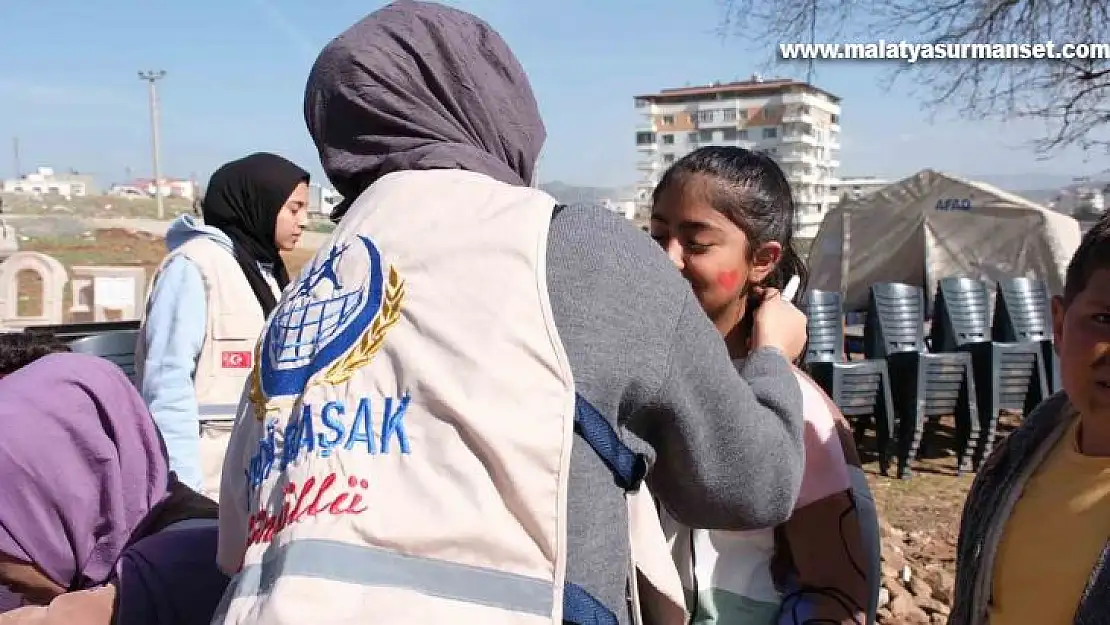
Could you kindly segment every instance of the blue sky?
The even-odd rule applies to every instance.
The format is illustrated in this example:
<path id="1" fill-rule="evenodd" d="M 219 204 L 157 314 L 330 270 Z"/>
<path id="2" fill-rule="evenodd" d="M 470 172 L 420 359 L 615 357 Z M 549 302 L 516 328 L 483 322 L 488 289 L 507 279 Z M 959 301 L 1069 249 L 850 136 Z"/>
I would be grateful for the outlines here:
<path id="1" fill-rule="evenodd" d="M 137 79 L 137 69 L 165 69 L 169 74 L 161 84 L 164 173 L 205 178 L 218 164 L 253 151 L 266 150 L 285 154 L 319 175 L 320 169 L 300 112 L 304 82 L 316 53 L 327 41 L 383 2 L 344 0 L 193 0 L 189 2 L 143 2 L 139 0 L 53 0 L 49 2 L 5 2 L 2 43 L 4 71 L 0 73 L 0 177 L 13 174 L 11 136 L 20 138 L 23 170 L 42 164 L 94 173 L 103 183 L 150 173 L 146 85 Z M 585 185 L 626 185 L 636 180 L 633 134 L 637 119 L 632 96 L 664 88 L 742 78 L 765 66 L 770 51 L 750 48 L 742 36 L 723 38 L 714 33 L 720 17 L 718 0 L 468 0 L 448 3 L 485 17 L 506 38 L 531 76 L 550 137 L 541 160 L 541 178 Z M 966 122 L 943 110 L 932 124 L 907 87 L 890 93 L 877 83 L 888 62 L 827 62 L 817 67 L 816 84 L 843 97 L 841 174 L 898 177 L 928 166 L 965 175 L 1089 174 L 1110 168 L 1110 158 L 1067 151 L 1039 161 L 1027 144 L 1040 130 L 1035 124 Z M 804 78 L 804 66 L 781 65 L 763 74 Z"/>

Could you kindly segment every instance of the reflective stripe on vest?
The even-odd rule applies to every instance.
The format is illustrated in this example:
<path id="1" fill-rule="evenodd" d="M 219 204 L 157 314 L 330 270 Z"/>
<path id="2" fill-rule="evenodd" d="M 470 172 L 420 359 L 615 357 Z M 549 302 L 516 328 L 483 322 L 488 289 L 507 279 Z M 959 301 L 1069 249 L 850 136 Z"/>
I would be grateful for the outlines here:
<path id="1" fill-rule="evenodd" d="M 229 420 L 234 420 L 238 410 L 238 404 L 200 404 L 198 407 L 198 415 L 204 420 L 219 420 L 217 419 L 204 419 L 204 417 L 225 417 Z"/>
<path id="2" fill-rule="evenodd" d="M 547 581 L 496 570 L 400 554 L 390 550 L 335 541 L 312 539 L 288 543 L 274 549 L 271 556 L 259 564 L 248 566 L 235 576 L 230 591 L 225 594 L 224 601 L 267 593 L 278 578 L 285 576 L 319 578 L 367 586 L 381 586 L 408 589 L 432 596 L 541 616 L 551 613 L 552 584 Z"/>

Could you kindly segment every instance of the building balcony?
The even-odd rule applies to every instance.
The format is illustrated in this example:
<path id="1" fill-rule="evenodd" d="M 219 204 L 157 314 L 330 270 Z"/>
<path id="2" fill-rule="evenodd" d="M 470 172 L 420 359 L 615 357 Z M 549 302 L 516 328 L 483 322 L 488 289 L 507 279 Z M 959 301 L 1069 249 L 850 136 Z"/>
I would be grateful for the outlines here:
<path id="1" fill-rule="evenodd" d="M 636 147 L 638 151 L 647 152 L 654 152 L 658 150 L 658 143 L 652 142 L 654 143 L 649 143 L 637 144 Z"/>
<path id="2" fill-rule="evenodd" d="M 787 178 L 791 185 L 812 185 L 820 181 L 820 176 L 816 173 L 787 172 Z"/>
<path id="3" fill-rule="evenodd" d="M 817 145 L 818 143 L 816 136 L 808 133 L 788 133 L 781 136 L 781 141 L 784 143 L 803 143 L 809 145 Z"/>
<path id="4" fill-rule="evenodd" d="M 790 151 L 788 152 L 781 153 L 777 156 L 777 160 L 781 163 L 791 163 L 817 165 L 817 157 L 812 153 L 807 151 Z"/>
<path id="5" fill-rule="evenodd" d="M 782 118 L 782 123 L 794 123 L 812 126 L 816 125 L 816 120 L 811 113 L 806 113 L 794 111 L 785 113 Z"/>
<path id="6" fill-rule="evenodd" d="M 657 160 L 652 160 L 648 161 L 646 160 L 637 162 L 637 170 L 644 172 L 652 172 L 656 171 L 661 168 L 661 164 Z"/>
<path id="7" fill-rule="evenodd" d="M 839 123 L 831 123 L 828 127 L 829 131 L 832 133 L 840 133 L 841 131 L 841 127 Z"/>
<path id="8" fill-rule="evenodd" d="M 835 159 L 831 159 L 825 162 L 825 166 L 830 169 L 834 170 L 840 168 L 840 161 Z"/>

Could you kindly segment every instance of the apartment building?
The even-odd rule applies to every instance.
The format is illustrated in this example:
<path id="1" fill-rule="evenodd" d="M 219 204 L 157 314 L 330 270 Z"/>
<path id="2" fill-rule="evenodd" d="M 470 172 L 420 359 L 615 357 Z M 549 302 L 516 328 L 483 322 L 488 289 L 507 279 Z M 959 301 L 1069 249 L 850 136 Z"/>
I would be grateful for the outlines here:
<path id="1" fill-rule="evenodd" d="M 839 166 L 840 130 L 840 98 L 807 83 L 784 79 L 765 80 L 757 75 L 746 81 L 669 89 L 635 98 L 635 105 L 642 118 L 635 135 L 640 176 L 637 186 L 637 207 L 642 216 L 650 207 L 651 192 L 669 165 L 696 148 L 711 145 L 729 145 L 766 151 L 782 166 L 794 190 L 796 209 L 795 219 L 796 237 L 813 239 L 826 211 L 840 199 L 831 189 Z"/>

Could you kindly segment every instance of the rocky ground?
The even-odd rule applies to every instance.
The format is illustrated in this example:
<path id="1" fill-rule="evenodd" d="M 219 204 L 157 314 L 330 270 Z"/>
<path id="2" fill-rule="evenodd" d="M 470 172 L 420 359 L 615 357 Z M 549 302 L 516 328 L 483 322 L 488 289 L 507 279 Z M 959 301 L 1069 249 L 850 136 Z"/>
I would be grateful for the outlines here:
<path id="1" fill-rule="evenodd" d="M 974 478 L 973 474 L 957 475 L 953 448 L 951 419 L 941 419 L 927 435 L 911 480 L 900 480 L 878 476 L 876 465 L 868 465 L 870 484 L 881 515 L 882 567 L 883 589 L 880 596 L 879 625 L 926 625 L 932 623 L 946 623 L 953 592 L 959 523 L 965 498 Z M 1002 414 L 998 435 L 1005 436 L 1020 423 L 1020 414 Z"/>

